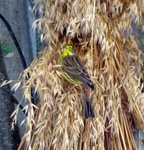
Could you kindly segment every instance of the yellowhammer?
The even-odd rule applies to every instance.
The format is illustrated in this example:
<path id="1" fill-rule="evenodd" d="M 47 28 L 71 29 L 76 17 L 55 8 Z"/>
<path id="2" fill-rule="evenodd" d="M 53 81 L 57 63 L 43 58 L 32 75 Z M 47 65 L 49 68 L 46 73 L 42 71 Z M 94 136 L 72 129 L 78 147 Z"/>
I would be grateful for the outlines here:
<path id="1" fill-rule="evenodd" d="M 71 83 L 77 86 L 80 86 L 80 88 L 82 84 L 87 85 L 85 86 L 89 87 L 94 90 L 94 86 L 86 69 L 77 55 L 74 53 L 72 45 L 66 45 L 64 49 L 61 53 L 60 58 L 61 70 L 64 77 L 67 80 Z M 94 117 L 94 112 L 93 114 L 92 108 L 90 102 L 88 98 L 84 98 L 85 100 L 85 118 L 92 117 Z"/>

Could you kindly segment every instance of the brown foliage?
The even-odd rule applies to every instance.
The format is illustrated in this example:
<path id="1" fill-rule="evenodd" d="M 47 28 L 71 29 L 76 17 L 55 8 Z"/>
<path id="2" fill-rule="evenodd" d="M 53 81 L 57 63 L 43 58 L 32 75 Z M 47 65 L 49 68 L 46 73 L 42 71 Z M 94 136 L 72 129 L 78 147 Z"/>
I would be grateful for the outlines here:
<path id="1" fill-rule="evenodd" d="M 24 73 L 23 78 L 24 80 L 28 73 L 30 74 L 30 79 L 22 81 L 24 90 L 25 99 L 29 101 L 28 118 L 27 116 L 28 128 L 19 148 L 20 149 L 50 149 L 75 150 L 80 149 L 90 150 L 94 149 L 101 150 L 131 150 L 135 149 L 135 144 L 132 127 L 134 123 L 138 129 L 144 129 L 144 121 L 143 117 L 144 107 L 144 97 L 141 92 L 140 75 L 140 64 L 142 64 L 141 57 L 142 53 L 139 49 L 135 38 L 133 35 L 132 24 L 132 20 L 137 23 L 140 23 L 144 6 L 142 0 L 137 1 L 129 0 L 113 1 L 95 0 L 35 0 L 34 11 L 39 4 L 40 8 L 40 11 L 45 13 L 42 17 L 35 22 L 35 27 L 37 27 L 43 32 L 44 36 L 43 40 L 49 43 L 49 45 L 39 56 Z M 79 88 L 75 88 L 70 92 L 66 92 L 67 83 L 60 74 L 58 60 L 59 54 L 65 44 L 72 44 L 77 54 L 83 61 L 95 85 L 95 91 L 90 93 L 92 105 L 94 109 L 95 117 L 94 119 L 91 118 L 84 120 L 81 94 Z M 32 103 L 31 102 L 31 87 L 34 87 L 36 92 L 38 92 L 40 96 L 39 103 L 35 112 L 34 112 Z"/>

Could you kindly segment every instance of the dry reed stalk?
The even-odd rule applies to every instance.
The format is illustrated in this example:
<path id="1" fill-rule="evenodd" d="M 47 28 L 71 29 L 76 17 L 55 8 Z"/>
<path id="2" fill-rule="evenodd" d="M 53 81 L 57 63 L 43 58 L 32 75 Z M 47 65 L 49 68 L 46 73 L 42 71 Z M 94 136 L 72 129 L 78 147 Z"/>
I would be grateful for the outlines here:
<path id="1" fill-rule="evenodd" d="M 93 150 L 134 150 L 136 147 L 133 135 L 132 127 L 134 123 L 138 129 L 144 129 L 144 100 L 143 102 L 144 96 L 141 91 L 140 76 L 141 71 L 140 66 L 142 63 L 141 57 L 142 53 L 138 48 L 136 40 L 133 35 L 132 24 L 132 20 L 137 23 L 141 23 L 142 14 L 144 11 L 144 4 L 141 0 L 137 1 L 129 0 L 120 0 L 108 1 L 96 0 L 98 1 L 90 0 L 34 0 L 34 11 L 39 6 L 40 12 L 44 12 L 44 15 L 36 21 L 34 26 L 39 28 L 43 32 L 44 36 L 43 40 L 49 43 L 49 45 L 31 65 L 24 73 L 23 78 L 24 80 L 28 73 L 30 74 L 30 79 L 22 81 L 23 85 L 25 99 L 29 101 L 29 107 L 27 120 L 28 124 L 28 128 L 22 140 L 19 150 L 45 150 L 56 150 L 60 149 L 65 150 Z M 60 74 L 58 62 L 59 54 L 63 47 L 67 43 L 72 44 L 77 54 L 81 58 L 89 72 L 95 85 L 95 91 L 90 93 L 92 105 L 94 109 L 95 117 L 94 119 L 90 118 L 84 121 L 82 101 L 79 88 L 75 88 L 70 92 L 66 92 L 67 83 Z M 32 103 L 30 87 L 34 87 L 40 97 L 36 112 L 34 112 Z M 138 75 L 135 74 L 136 70 Z"/>

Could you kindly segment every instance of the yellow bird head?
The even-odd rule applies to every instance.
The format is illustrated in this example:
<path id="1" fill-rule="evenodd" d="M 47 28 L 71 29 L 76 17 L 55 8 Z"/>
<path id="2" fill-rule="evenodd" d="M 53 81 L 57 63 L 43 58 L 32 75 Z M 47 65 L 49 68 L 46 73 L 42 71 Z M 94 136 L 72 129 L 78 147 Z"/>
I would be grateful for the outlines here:
<path id="1" fill-rule="evenodd" d="M 74 55 L 73 49 L 72 45 L 66 45 L 64 49 L 61 54 L 61 56 L 65 57 L 68 56 Z"/>

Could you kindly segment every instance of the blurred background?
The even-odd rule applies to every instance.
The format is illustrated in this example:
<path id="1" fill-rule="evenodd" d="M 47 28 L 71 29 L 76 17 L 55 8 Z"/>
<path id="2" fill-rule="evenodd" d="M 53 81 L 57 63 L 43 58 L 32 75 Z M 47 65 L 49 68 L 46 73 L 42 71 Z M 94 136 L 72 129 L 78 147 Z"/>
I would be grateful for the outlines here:
<path id="1" fill-rule="evenodd" d="M 20 88 L 15 92 L 10 91 L 10 90 L 19 77 L 20 73 L 25 69 L 22 63 L 22 61 L 12 38 L 8 29 L 6 25 L 2 19 L 2 16 L 8 22 L 14 33 L 21 49 L 25 58 L 27 66 L 31 65 L 30 64 L 36 56 L 38 49 L 40 50 L 40 41 L 38 45 L 36 43 L 36 41 L 39 41 L 39 33 L 36 33 L 33 28 L 32 25 L 35 19 L 35 16 L 32 11 L 32 5 L 31 1 L 27 0 L 22 1 L 16 0 L 0 0 L 0 15 L 2 15 L 0 19 L 0 84 L 5 80 L 14 80 L 14 82 L 9 86 L 5 87 L 7 91 L 4 91 L 2 88 L 0 91 L 0 150 L 16 150 L 25 131 L 25 122 L 24 124 L 20 126 L 20 123 L 25 119 L 25 115 L 24 114 L 20 109 L 19 113 L 18 122 L 15 129 L 12 131 L 11 126 L 12 128 L 12 121 L 11 117 L 10 117 L 12 113 L 17 106 L 12 101 L 14 97 L 18 100 L 19 102 L 21 101 L 23 96 L 22 91 Z M 21 104 L 24 106 L 24 102 Z M 13 98 L 12 95 L 14 96 Z"/>

